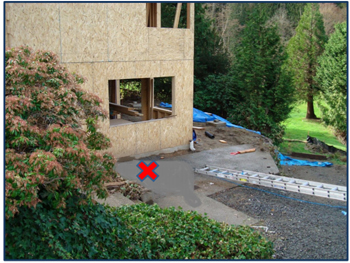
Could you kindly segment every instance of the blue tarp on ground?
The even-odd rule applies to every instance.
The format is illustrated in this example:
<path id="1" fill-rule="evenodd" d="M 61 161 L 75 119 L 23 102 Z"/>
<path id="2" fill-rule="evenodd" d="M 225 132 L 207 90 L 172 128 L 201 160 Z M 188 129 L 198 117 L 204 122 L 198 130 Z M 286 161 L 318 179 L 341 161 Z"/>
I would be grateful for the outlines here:
<path id="1" fill-rule="evenodd" d="M 207 114 L 202 111 L 195 108 L 193 108 L 193 121 L 196 122 L 200 122 L 204 123 L 208 121 L 212 121 L 216 119 L 225 122 L 227 127 L 233 127 L 242 129 L 259 134 L 260 135 L 262 134 L 258 131 L 255 131 L 247 129 L 241 126 L 235 125 L 231 123 L 225 119 L 217 115 L 213 114 L 211 116 Z M 161 102 L 160 105 L 162 107 L 171 108 L 172 106 L 172 105 L 167 103 Z"/>
<path id="2" fill-rule="evenodd" d="M 235 125 L 231 123 L 225 119 L 217 115 L 213 114 L 211 115 L 215 117 L 215 119 L 217 119 L 221 121 L 225 122 L 227 127 L 233 127 L 241 129 L 244 129 L 248 131 L 256 133 L 260 135 L 261 135 L 261 132 L 248 129 L 245 128 L 241 126 Z"/>
<path id="3" fill-rule="evenodd" d="M 324 162 L 312 161 L 314 162 L 303 160 L 293 159 L 293 158 L 286 156 L 280 153 L 278 155 L 280 160 L 280 164 L 282 165 L 286 165 L 293 166 L 293 165 L 298 166 L 305 166 L 324 167 L 331 166 L 334 164 L 329 162 Z"/>

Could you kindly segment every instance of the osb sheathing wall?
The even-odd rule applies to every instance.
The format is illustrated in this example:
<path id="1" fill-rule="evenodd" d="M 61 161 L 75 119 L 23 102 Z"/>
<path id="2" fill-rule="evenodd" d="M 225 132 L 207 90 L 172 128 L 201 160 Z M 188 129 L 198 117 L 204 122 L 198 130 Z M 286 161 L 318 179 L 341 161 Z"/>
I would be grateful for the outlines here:
<path id="1" fill-rule="evenodd" d="M 100 123 L 100 130 L 110 138 L 113 146 L 111 150 L 117 157 L 130 156 L 186 145 L 192 137 L 193 77 L 194 25 L 194 4 L 191 4 L 190 20 L 191 24 L 189 29 L 156 28 L 146 27 L 146 3 L 141 3 L 6 3 L 6 46 L 13 47 L 27 45 L 35 49 L 41 49 L 50 50 L 60 55 L 61 62 L 70 70 L 82 74 L 88 81 L 82 86 L 87 90 L 96 94 L 102 99 L 104 108 L 108 111 L 108 79 L 117 79 L 165 77 L 173 76 L 175 81 L 174 103 L 175 107 L 173 111 L 176 116 L 165 119 L 147 121 L 113 127 L 109 127 L 109 120 Z"/>

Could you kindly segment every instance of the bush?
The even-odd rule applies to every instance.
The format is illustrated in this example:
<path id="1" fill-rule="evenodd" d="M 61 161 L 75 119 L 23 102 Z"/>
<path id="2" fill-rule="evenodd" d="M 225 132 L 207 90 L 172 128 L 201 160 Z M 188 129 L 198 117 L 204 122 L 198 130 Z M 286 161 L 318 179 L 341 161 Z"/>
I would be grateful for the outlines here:
<path id="1" fill-rule="evenodd" d="M 191 211 L 186 212 L 172 208 L 162 209 L 157 205 L 150 206 L 143 204 L 113 208 L 105 207 L 99 204 L 91 206 L 85 205 L 76 205 L 77 198 L 69 198 L 66 202 L 66 208 L 55 209 L 50 202 L 45 201 L 38 204 L 36 208 L 21 207 L 20 212 L 15 218 L 6 221 L 6 259 L 270 259 L 273 253 L 272 244 L 248 227 L 235 227 L 220 223 Z"/>
<path id="2" fill-rule="evenodd" d="M 101 101 L 98 97 L 83 90 L 80 86 L 84 81 L 82 77 L 71 73 L 61 66 L 56 55 L 47 51 L 34 51 L 26 46 L 18 48 L 6 49 L 5 56 L 5 74 L 6 87 L 5 108 L 6 118 L 5 122 L 6 150 L 6 159 L 5 172 L 6 184 L 5 190 L 6 198 L 6 218 L 13 217 L 21 206 L 35 207 L 42 200 L 37 196 L 40 188 L 46 189 L 47 195 L 41 198 L 48 198 L 56 207 L 65 206 L 65 199 L 70 196 L 75 189 L 88 195 L 94 190 L 101 199 L 108 194 L 102 183 L 116 175 L 113 169 L 115 161 L 111 155 L 98 151 L 110 146 L 109 140 L 101 133 L 97 131 L 97 121 L 99 117 L 103 118 L 108 115 L 101 107 Z"/>
<path id="3" fill-rule="evenodd" d="M 109 210 L 99 204 L 90 206 L 88 205 L 76 205 L 80 198 L 76 197 L 67 198 L 65 209 L 54 207 L 48 199 L 43 199 L 43 202 L 38 203 L 36 208 L 20 207 L 20 213 L 6 222 L 5 255 L 6 259 L 71 259 L 126 258 L 126 253 L 125 249 L 128 240 L 126 236 L 128 233 L 124 223 Z"/>
<path id="4" fill-rule="evenodd" d="M 221 223 L 199 214 L 195 211 L 189 211 L 177 210 L 173 207 L 162 209 L 157 205 L 149 206 L 143 203 L 138 205 L 119 207 L 116 211 L 118 215 L 129 227 L 132 232 L 133 245 L 135 247 L 129 257 L 135 259 L 141 258 L 144 259 L 267 259 L 271 258 L 273 253 L 272 244 L 255 232 L 250 227 L 244 226 L 238 226 L 236 227 Z"/>

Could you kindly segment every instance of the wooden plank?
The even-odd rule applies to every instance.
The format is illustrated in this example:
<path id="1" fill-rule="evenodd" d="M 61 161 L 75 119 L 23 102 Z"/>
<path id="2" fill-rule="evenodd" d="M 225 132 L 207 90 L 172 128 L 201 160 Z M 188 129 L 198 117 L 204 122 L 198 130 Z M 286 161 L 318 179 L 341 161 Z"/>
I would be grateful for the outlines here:
<path id="1" fill-rule="evenodd" d="M 307 141 L 300 140 L 296 139 L 283 139 L 284 141 L 293 142 L 298 142 L 307 143 Z"/>
<path id="2" fill-rule="evenodd" d="M 109 90 L 109 102 L 116 103 L 116 95 L 115 82 L 117 81 L 113 80 L 108 80 Z"/>
<path id="3" fill-rule="evenodd" d="M 116 89 L 116 104 L 120 104 L 119 105 L 121 104 L 120 97 L 120 80 L 118 80 L 120 79 L 116 80 L 115 91 Z M 117 119 L 121 119 L 121 114 L 117 114 Z"/>
<path id="4" fill-rule="evenodd" d="M 112 103 L 110 102 L 109 104 L 111 108 L 116 109 L 114 110 L 121 109 L 132 111 L 133 109 L 133 107 L 130 107 L 114 103 Z"/>
<path id="5" fill-rule="evenodd" d="M 205 127 L 203 127 L 193 126 L 193 130 L 205 130 Z"/>
<path id="6" fill-rule="evenodd" d="M 127 181 L 124 181 L 120 182 L 116 182 L 104 183 L 104 186 L 107 188 L 114 188 L 119 187 L 127 183 L 125 182 Z"/>
<path id="7" fill-rule="evenodd" d="M 190 29 L 190 22 L 191 24 L 190 18 L 191 14 L 190 10 L 191 12 L 190 6 L 191 8 L 191 4 L 189 3 L 185 4 L 187 5 L 187 23 L 186 28 L 189 29 Z"/>
<path id="8" fill-rule="evenodd" d="M 122 113 L 133 116 L 141 116 L 143 115 L 138 112 L 133 110 L 133 108 L 128 107 L 121 105 L 120 105 L 113 103 L 109 103 L 111 109 L 112 108 L 114 110 L 120 112 L 118 113 Z"/>
<path id="9" fill-rule="evenodd" d="M 172 114 L 172 110 L 165 109 L 161 108 L 155 106 L 154 108 L 153 106 L 153 111 L 155 111 L 171 115 Z"/>
<path id="10" fill-rule="evenodd" d="M 151 6 L 151 16 L 150 20 L 151 18 L 150 26 L 153 27 L 157 27 L 157 3 L 152 3 Z"/>
<path id="11" fill-rule="evenodd" d="M 155 4 L 156 6 L 156 23 L 155 27 L 160 28 L 161 28 L 161 3 L 157 3 Z"/>
<path id="12" fill-rule="evenodd" d="M 146 27 L 149 27 L 150 23 L 149 24 L 150 18 L 150 10 L 151 6 L 150 8 L 151 3 L 146 3 Z"/>
<path id="13" fill-rule="evenodd" d="M 177 6 L 175 17 L 174 24 L 173 28 L 178 28 L 179 21 L 181 12 L 182 3 L 178 3 Z"/>
<path id="14" fill-rule="evenodd" d="M 141 79 L 141 111 L 143 115 L 143 116 L 142 120 L 144 121 L 149 120 L 149 107 L 150 109 L 149 100 L 149 91 L 150 79 L 148 78 L 146 79 Z"/>
<path id="15" fill-rule="evenodd" d="M 149 100 L 149 119 L 153 119 L 153 115 L 154 101 L 154 80 L 152 77 L 150 80 L 149 92 L 148 96 Z"/>
<path id="16" fill-rule="evenodd" d="M 296 157 L 312 159 L 319 160 L 327 160 L 327 156 L 321 155 L 311 154 L 303 153 L 293 152 L 292 151 L 291 156 Z"/>

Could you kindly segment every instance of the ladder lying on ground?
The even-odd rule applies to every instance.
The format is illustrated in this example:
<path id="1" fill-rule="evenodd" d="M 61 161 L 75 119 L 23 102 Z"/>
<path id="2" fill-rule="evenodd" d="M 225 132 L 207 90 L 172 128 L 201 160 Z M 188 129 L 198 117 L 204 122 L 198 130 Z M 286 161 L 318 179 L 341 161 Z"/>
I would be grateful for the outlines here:
<path id="1" fill-rule="evenodd" d="M 295 192 L 338 200 L 347 201 L 347 187 L 304 180 L 287 177 L 244 170 L 242 171 L 221 168 L 210 166 L 211 167 L 206 166 L 206 167 L 198 169 L 198 168 L 194 171 L 201 174 L 204 174 L 236 181 L 245 182 L 262 186 L 276 188 L 288 191 Z"/>

